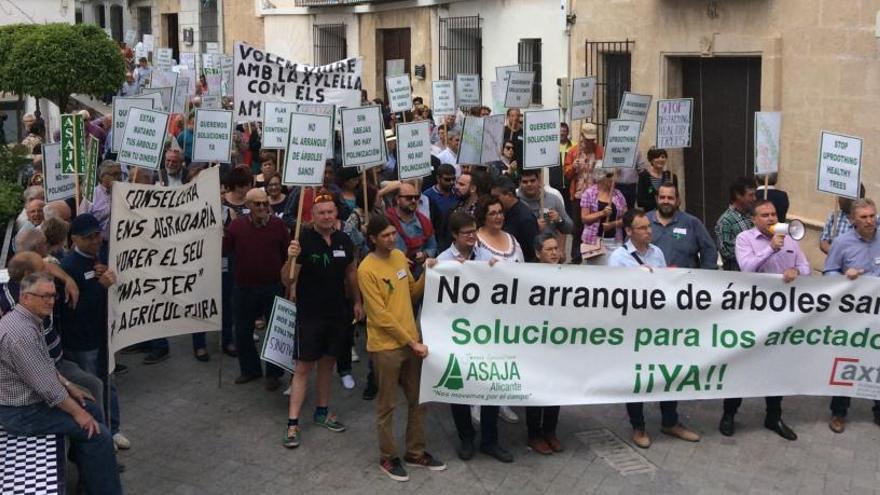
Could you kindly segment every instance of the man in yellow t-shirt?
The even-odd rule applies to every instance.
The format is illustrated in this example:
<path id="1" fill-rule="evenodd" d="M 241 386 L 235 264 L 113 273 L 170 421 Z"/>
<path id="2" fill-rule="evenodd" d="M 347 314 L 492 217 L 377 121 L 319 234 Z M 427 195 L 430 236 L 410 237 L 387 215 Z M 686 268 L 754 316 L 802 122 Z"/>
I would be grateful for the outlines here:
<path id="1" fill-rule="evenodd" d="M 409 477 L 398 456 L 393 433 L 393 415 L 398 385 L 402 386 L 408 405 L 406 435 L 406 454 L 403 459 L 408 466 L 421 467 L 434 471 L 446 470 L 446 464 L 426 452 L 423 418 L 424 411 L 419 402 L 421 360 L 428 355 L 428 347 L 421 343 L 412 306 L 421 298 L 424 288 L 424 274 L 416 281 L 409 268 L 409 262 L 404 253 L 395 248 L 397 231 L 386 217 L 378 215 L 371 217 L 367 229 L 367 236 L 374 249 L 358 267 L 358 282 L 367 316 L 367 349 L 371 354 L 378 383 L 377 419 L 380 453 L 380 468 L 394 481 L 408 481 Z"/>

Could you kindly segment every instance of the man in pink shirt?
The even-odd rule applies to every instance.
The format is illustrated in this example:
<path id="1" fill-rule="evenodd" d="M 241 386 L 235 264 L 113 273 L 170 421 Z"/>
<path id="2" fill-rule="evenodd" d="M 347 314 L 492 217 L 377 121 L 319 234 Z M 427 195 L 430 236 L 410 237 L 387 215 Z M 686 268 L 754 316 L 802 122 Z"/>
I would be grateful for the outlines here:
<path id="1" fill-rule="evenodd" d="M 777 223 L 777 217 L 775 207 L 769 200 L 757 201 L 753 211 L 752 222 L 756 226 L 740 233 L 736 238 L 735 247 L 736 260 L 742 272 L 768 273 L 781 274 L 785 283 L 791 282 L 799 275 L 809 275 L 811 271 L 809 263 L 795 240 L 788 236 L 776 235 L 772 232 L 773 225 Z M 766 406 L 765 427 L 775 432 L 787 440 L 794 441 L 798 436 L 782 421 L 781 396 L 765 397 Z M 742 402 L 742 398 L 729 398 L 724 400 L 724 412 L 718 429 L 724 436 L 732 436 L 734 432 L 734 417 Z"/>

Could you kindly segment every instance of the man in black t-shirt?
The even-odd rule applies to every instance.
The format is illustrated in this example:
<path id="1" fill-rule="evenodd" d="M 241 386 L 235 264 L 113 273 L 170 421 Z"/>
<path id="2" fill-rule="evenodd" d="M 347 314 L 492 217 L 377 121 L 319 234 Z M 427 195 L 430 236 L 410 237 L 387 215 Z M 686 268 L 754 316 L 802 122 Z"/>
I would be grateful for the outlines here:
<path id="1" fill-rule="evenodd" d="M 296 363 L 289 403 L 289 415 L 287 433 L 283 443 L 286 448 L 294 448 L 300 445 L 299 416 L 305 396 L 310 373 L 317 363 L 315 423 L 336 432 L 344 432 L 345 426 L 328 410 L 330 378 L 338 355 L 343 352 L 350 352 L 350 340 L 344 333 L 351 330 L 352 317 L 357 320 L 364 318 L 358 286 L 353 243 L 347 235 L 335 229 L 337 209 L 332 195 L 323 190 L 316 194 L 312 210 L 313 229 L 304 229 L 299 241 L 292 242 L 289 255 L 296 258 L 295 270 L 291 284 L 297 307 L 296 342 Z M 289 273 L 289 259 L 281 273 Z M 347 301 L 354 301 L 352 309 Z"/>

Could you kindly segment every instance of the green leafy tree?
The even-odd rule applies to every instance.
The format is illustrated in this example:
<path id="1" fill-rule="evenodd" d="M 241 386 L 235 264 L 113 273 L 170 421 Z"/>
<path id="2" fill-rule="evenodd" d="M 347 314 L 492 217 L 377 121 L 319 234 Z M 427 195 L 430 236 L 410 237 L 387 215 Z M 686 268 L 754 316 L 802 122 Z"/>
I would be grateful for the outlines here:
<path id="1" fill-rule="evenodd" d="M 87 24 L 74 25 L 62 24 L 47 24 L 29 28 L 21 28 L 4 63 L 0 57 L 0 88 L 41 98 L 49 99 L 65 112 L 71 94 L 84 94 L 97 96 L 116 91 L 124 79 L 125 69 L 124 62 L 116 43 L 107 37 L 106 33 L 95 25 Z"/>
<path id="2" fill-rule="evenodd" d="M 0 145 L 0 226 L 1 226 L 14 219 L 18 214 L 22 207 L 22 195 L 23 189 L 18 180 L 18 176 L 23 164 L 28 160 L 25 156 L 23 151 L 17 147 L 8 147 L 4 145 Z"/>

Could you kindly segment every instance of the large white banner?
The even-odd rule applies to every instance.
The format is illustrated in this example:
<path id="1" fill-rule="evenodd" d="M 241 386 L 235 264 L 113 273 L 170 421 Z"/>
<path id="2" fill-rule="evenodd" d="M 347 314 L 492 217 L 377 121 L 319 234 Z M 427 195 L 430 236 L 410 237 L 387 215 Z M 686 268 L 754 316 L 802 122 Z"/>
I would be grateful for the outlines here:
<path id="1" fill-rule="evenodd" d="M 218 167 L 212 167 L 201 172 L 193 182 L 179 187 L 169 187 L 116 182 L 112 190 L 112 215 L 110 229 L 109 267 L 117 273 L 117 283 L 109 288 L 108 317 L 110 353 L 131 345 L 153 339 L 188 333 L 219 330 L 221 323 L 221 270 L 222 222 Z"/>
<path id="2" fill-rule="evenodd" d="M 847 396 L 880 399 L 880 330 L 878 326 L 880 279 L 865 276 L 853 282 L 843 277 L 801 277 L 786 285 L 780 275 L 676 269 L 653 269 L 530 264 L 442 262 L 428 272 L 420 330 L 430 351 L 422 366 L 420 400 L 468 404 L 531 405 L 557 405 L 789 395 Z"/>
<path id="3" fill-rule="evenodd" d="M 264 101 L 275 101 L 335 104 L 339 106 L 354 107 L 360 106 L 362 83 L 362 58 L 349 58 L 322 66 L 311 66 L 297 63 L 258 49 L 248 44 L 236 41 L 234 45 L 234 94 L 236 118 L 239 122 L 262 120 L 260 113 Z"/>

